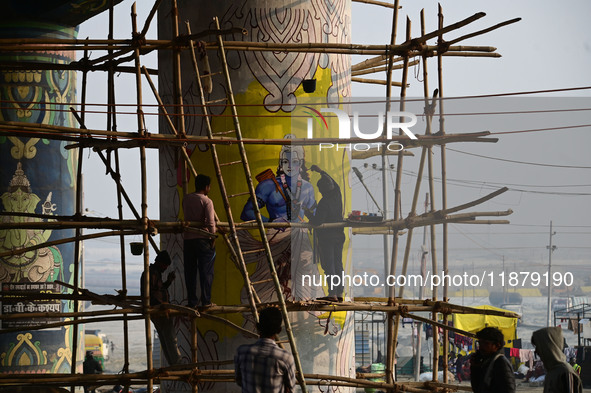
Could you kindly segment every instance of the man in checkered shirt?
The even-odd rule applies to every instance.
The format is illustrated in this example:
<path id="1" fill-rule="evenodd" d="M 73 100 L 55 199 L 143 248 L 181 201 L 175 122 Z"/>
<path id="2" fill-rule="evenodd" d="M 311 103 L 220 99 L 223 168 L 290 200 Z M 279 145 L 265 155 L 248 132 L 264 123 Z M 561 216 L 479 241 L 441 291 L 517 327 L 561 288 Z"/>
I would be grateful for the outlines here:
<path id="1" fill-rule="evenodd" d="M 278 347 L 275 341 L 276 337 L 281 331 L 282 315 L 278 308 L 268 307 L 260 312 L 257 328 L 261 337 L 253 344 L 240 346 L 234 359 L 236 383 L 241 386 L 243 393 L 292 393 L 296 382 L 294 360 L 291 354 L 287 351 Z"/>

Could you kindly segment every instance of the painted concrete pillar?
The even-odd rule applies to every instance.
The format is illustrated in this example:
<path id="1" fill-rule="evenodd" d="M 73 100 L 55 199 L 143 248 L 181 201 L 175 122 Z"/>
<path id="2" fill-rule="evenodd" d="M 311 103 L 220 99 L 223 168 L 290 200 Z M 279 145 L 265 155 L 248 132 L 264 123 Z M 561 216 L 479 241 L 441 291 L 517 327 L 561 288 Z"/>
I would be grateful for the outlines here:
<path id="1" fill-rule="evenodd" d="M 64 149 L 65 143 L 19 132 L 10 136 L 0 135 L 0 196 L 3 212 L 30 213 L 53 215 L 71 215 L 75 213 L 77 151 Z M 43 51 L 0 52 L 0 62 L 4 67 L 0 72 L 0 121 L 46 124 L 71 127 L 77 127 L 68 108 L 76 102 L 76 72 L 59 70 L 30 70 L 10 69 L 10 64 L 20 65 L 27 62 L 55 64 L 67 64 L 75 60 L 75 52 L 52 49 Z M 45 247 L 17 255 L 0 257 L 0 282 L 5 296 L 1 310 L 2 315 L 27 312 L 73 312 L 73 302 L 56 300 L 40 301 L 21 300 L 12 302 L 6 300 L 7 293 L 31 292 L 38 293 L 65 293 L 66 289 L 55 283 L 56 279 L 73 284 L 74 243 Z M 0 373 L 69 373 L 71 369 L 73 333 L 72 326 L 38 330 L 26 330 L 29 325 L 64 321 L 58 317 L 44 320 L 2 320 L 2 329 L 15 328 L 21 330 L 0 335 Z M 46 1 L 32 9 L 29 2 L 5 2 L 0 18 L 0 39 L 47 38 L 76 39 L 78 24 L 105 9 L 104 2 L 79 0 L 66 3 L 59 1 Z M 0 229 L 0 252 L 74 236 L 74 230 Z M 2 215 L 0 221 L 15 223 L 47 220 L 39 218 Z M 83 336 L 79 334 L 77 360 L 83 361 Z"/>
<path id="2" fill-rule="evenodd" d="M 315 102 L 338 104 L 350 97 L 350 56 L 295 52 L 246 52 L 229 50 L 227 55 L 243 136 L 247 138 L 306 138 L 306 121 L 300 121 L 301 129 L 295 130 L 294 117 L 305 116 L 303 106 Z M 186 34 L 184 20 L 189 20 L 193 34 L 215 27 L 212 17 L 218 16 L 222 29 L 237 27 L 246 29 L 247 35 L 236 34 L 224 39 L 280 43 L 304 43 L 313 42 L 350 43 L 350 0 L 293 2 L 287 1 L 183 1 L 179 2 L 180 34 Z M 331 315 L 315 311 L 289 314 L 305 373 L 355 376 L 354 361 L 353 314 L 339 313 Z M 247 152 L 255 186 L 259 189 L 264 187 L 265 177 L 262 173 L 270 169 L 271 177 L 281 182 L 282 160 L 288 157 L 297 157 L 292 197 L 311 208 L 321 197 L 315 184 L 321 176 L 308 170 L 314 164 L 326 171 L 336 180 L 345 196 L 345 210 L 350 210 L 349 157 L 342 152 L 320 154 L 317 147 L 247 145 Z M 327 288 L 306 286 L 302 281 L 302 273 L 321 274 L 323 269 L 314 260 L 314 243 L 310 231 L 270 231 L 266 234 L 271 240 L 274 259 L 287 300 L 296 301 L 326 296 Z M 198 360 L 231 360 L 239 344 L 252 342 L 236 330 L 223 324 L 199 319 Z M 161 200 L 161 220 L 183 220 L 182 207 L 183 191 L 179 157 L 173 149 L 161 150 L 160 162 Z M 222 240 L 218 238 L 212 301 L 218 304 L 247 304 L 242 278 L 231 259 Z M 200 113 L 199 96 L 189 52 L 181 55 L 182 83 L 186 133 L 192 135 L 207 135 Z M 197 171 L 212 176 L 212 190 L 210 196 L 222 221 L 226 219 L 208 145 L 192 146 L 191 158 Z M 245 256 L 248 269 L 253 281 L 263 281 L 254 287 L 263 302 L 276 299 L 271 283 L 265 280 L 269 275 L 264 255 L 255 253 Z M 173 52 L 162 50 L 159 54 L 159 91 L 166 104 L 174 104 Z M 247 191 L 244 173 L 239 164 L 222 168 L 229 195 Z M 177 277 L 183 277 L 182 235 L 162 235 L 163 246 L 173 256 L 173 268 L 178 271 Z M 292 209 L 287 213 L 274 208 L 271 200 L 263 201 L 261 195 L 262 213 L 268 219 L 297 221 L 301 216 Z M 159 39 L 171 39 L 173 30 L 170 3 L 164 2 L 159 12 Z M 222 105 L 213 110 L 212 124 L 215 132 L 234 129 L 229 109 Z M 250 219 L 249 196 L 231 198 L 233 216 L 238 222 Z M 176 319 L 176 325 L 183 354 L 189 362 L 191 341 L 186 320 Z M 241 231 L 240 240 L 243 251 L 260 248 L 260 240 L 256 232 Z M 187 296 L 183 280 L 176 280 L 172 288 L 174 301 L 185 305 Z M 240 391 L 234 383 L 208 383 L 199 387 L 206 391 Z M 239 326 L 256 331 L 248 315 L 224 315 Z M 213 88 L 208 101 L 225 97 L 226 90 L 221 80 L 213 78 Z M 219 148 L 221 163 L 240 159 L 236 149 Z M 212 73 L 222 69 L 217 51 L 208 53 Z M 303 91 L 302 80 L 316 78 L 316 90 L 310 94 Z M 351 268 L 348 235 L 343 252 L 345 271 Z M 169 391 L 184 391 L 188 385 L 170 384 Z M 195 191 L 192 176 L 188 180 L 188 192 Z M 160 121 L 161 132 L 170 132 L 165 121 Z M 214 36 L 202 38 L 208 42 L 216 41 Z M 227 365 L 206 368 L 234 368 Z M 309 391 L 319 391 L 314 386 Z"/>

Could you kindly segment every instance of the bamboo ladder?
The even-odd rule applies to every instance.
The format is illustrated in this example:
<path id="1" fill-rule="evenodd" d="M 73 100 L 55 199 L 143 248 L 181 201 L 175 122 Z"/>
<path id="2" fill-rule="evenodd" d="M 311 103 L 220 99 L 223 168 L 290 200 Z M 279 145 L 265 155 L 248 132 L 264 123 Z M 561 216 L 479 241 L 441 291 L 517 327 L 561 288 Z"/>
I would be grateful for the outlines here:
<path id="1" fill-rule="evenodd" d="M 285 329 L 298 373 L 298 380 L 303 392 L 307 392 L 304 376 L 300 360 L 288 315 L 286 305 L 281 286 L 276 270 L 264 224 L 258 204 L 251 172 L 242 136 L 240 124 L 228 69 L 224 45 L 217 16 L 214 20 L 217 31 L 218 52 L 222 70 L 216 73 L 201 73 L 198 64 L 193 41 L 189 40 L 195 74 L 198 86 L 200 102 L 207 133 L 209 139 L 213 139 L 217 135 L 234 135 L 237 142 L 228 146 L 223 145 L 211 144 L 210 149 L 215 170 L 228 222 L 229 237 L 233 251 L 244 279 L 251 309 L 254 318 L 258 323 L 258 315 L 255 302 L 260 302 L 253 285 L 257 283 L 251 282 L 244 259 L 244 254 L 264 252 L 274 285 L 276 294 L 284 322 Z M 255 220 L 264 248 L 246 251 L 242 251 L 237 234 L 236 225 L 230 203 L 230 199 L 239 196 L 250 195 L 255 213 Z M 225 102 L 231 111 L 234 129 L 214 133 L 211 126 L 209 105 Z M 222 168 L 229 167 L 242 164 L 248 191 L 228 195 L 226 188 Z M 216 75 L 224 75 L 223 83 L 226 88 L 226 98 L 210 101 L 206 101 L 203 83 L 202 79 L 211 78 Z M 218 155 L 218 148 L 231 148 L 234 144 L 238 150 L 241 160 L 220 163 Z M 190 24 L 186 23 L 188 34 L 191 34 Z"/>

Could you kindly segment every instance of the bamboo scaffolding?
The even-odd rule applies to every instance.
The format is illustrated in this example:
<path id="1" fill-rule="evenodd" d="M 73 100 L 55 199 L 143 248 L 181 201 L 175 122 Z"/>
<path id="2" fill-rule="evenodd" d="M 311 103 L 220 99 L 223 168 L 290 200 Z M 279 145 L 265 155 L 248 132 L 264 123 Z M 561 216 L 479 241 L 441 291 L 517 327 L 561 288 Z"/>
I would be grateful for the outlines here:
<path id="1" fill-rule="evenodd" d="M 0 386 L 43 384 L 59 386 L 66 384 L 74 386 L 89 385 L 147 383 L 150 390 L 154 382 L 181 381 L 190 383 L 195 392 L 199 382 L 234 382 L 233 370 L 203 370 L 198 367 L 231 365 L 232 361 L 203 362 L 158 369 L 152 366 L 150 316 L 164 312 L 162 308 L 149 307 L 149 295 L 141 298 L 126 295 L 124 236 L 142 233 L 144 245 L 144 272 L 149 264 L 148 242 L 158 249 L 149 233 L 176 233 L 201 226 L 197 223 L 150 221 L 147 216 L 145 148 L 179 147 L 184 161 L 193 174 L 197 173 L 185 149 L 186 144 L 203 144 L 316 145 L 320 143 L 367 143 L 358 137 L 347 141 L 334 138 L 303 140 L 226 138 L 222 137 L 203 138 L 185 134 L 179 57 L 181 52 L 192 49 L 192 42 L 200 37 L 215 35 L 219 40 L 206 43 L 207 51 L 223 47 L 227 50 L 357 54 L 378 55 L 351 67 L 354 82 L 384 84 L 389 98 L 392 86 L 401 87 L 401 97 L 405 96 L 408 67 L 418 64 L 417 56 L 423 61 L 425 98 L 428 107 L 427 58 L 437 56 L 439 89 L 440 129 L 437 135 L 432 134 L 431 125 L 433 113 L 428 113 L 425 134 L 412 141 L 404 136 L 371 141 L 377 143 L 401 142 L 406 149 L 421 147 L 421 160 L 411 209 L 406 218 L 401 217 L 400 180 L 404 154 L 398 154 L 397 179 L 393 219 L 375 223 L 345 221 L 317 226 L 308 224 L 266 223 L 263 228 L 362 228 L 372 231 L 386 230 L 394 233 L 390 271 L 396 271 L 398 236 L 404 231 L 408 234 L 402 268 L 406 274 L 414 227 L 431 227 L 432 274 L 438 274 L 434 226 L 443 224 L 443 274 L 447 273 L 447 224 L 451 222 L 465 224 L 505 224 L 508 220 L 486 220 L 481 217 L 510 215 L 512 210 L 457 213 L 496 197 L 508 189 L 504 188 L 471 202 L 447 208 L 445 144 L 464 142 L 497 142 L 488 131 L 464 134 L 449 134 L 443 129 L 442 56 L 485 57 L 500 57 L 495 48 L 488 46 L 462 46 L 454 44 L 516 22 L 518 17 L 446 42 L 442 35 L 459 29 L 483 17 L 485 13 L 478 13 L 445 27 L 440 6 L 438 29 L 425 34 L 423 12 L 420 38 L 411 38 L 408 19 L 406 42 L 396 45 L 398 0 L 393 4 L 372 0 L 353 0 L 393 9 L 393 23 L 390 45 L 369 45 L 325 43 L 277 44 L 242 41 L 221 41 L 221 34 L 246 32 L 242 29 L 214 29 L 195 34 L 180 35 L 178 31 L 178 11 L 173 0 L 173 40 L 145 40 L 146 33 L 162 0 L 156 0 L 142 30 L 138 32 L 135 5 L 132 9 L 132 39 L 116 40 L 112 37 L 113 1 L 111 5 L 110 35 L 107 40 L 0 39 L 0 51 L 85 50 L 84 58 L 69 64 L 1 64 L 0 70 L 47 69 L 84 71 L 82 105 L 80 123 L 82 129 L 0 121 L 0 135 L 31 136 L 74 142 L 69 148 L 92 148 L 98 153 L 117 185 L 118 219 L 83 217 L 77 193 L 75 216 L 57 216 L 34 214 L 0 213 L 4 216 L 24 216 L 48 221 L 20 223 L 0 223 L 0 229 L 76 229 L 76 236 L 2 253 L 0 256 L 13 255 L 52 245 L 75 242 L 77 251 L 80 240 L 119 235 L 122 261 L 122 288 L 119 296 L 99 295 L 80 287 L 76 280 L 73 285 L 57 282 L 72 290 L 71 294 L 0 293 L 0 299 L 9 302 L 43 299 L 72 299 L 75 304 L 83 300 L 120 307 L 113 310 L 79 311 L 77 305 L 74 313 L 27 313 L 0 315 L 0 320 L 68 318 L 60 323 L 32 326 L 29 330 L 121 320 L 126 328 L 128 320 L 145 319 L 147 370 L 139 373 L 129 373 L 128 343 L 125 337 L 125 363 L 122 375 L 74 375 L 76 357 L 74 353 L 71 374 L 35 376 L 0 375 Z M 291 331 L 287 312 L 305 312 L 368 311 L 384 313 L 388 316 L 387 369 L 385 374 L 357 374 L 355 378 L 321 374 L 298 374 L 301 385 L 364 387 L 421 393 L 443 390 L 471 390 L 466 387 L 446 383 L 448 374 L 444 372 L 444 383 L 437 382 L 437 356 L 434 351 L 434 381 L 400 383 L 393 380 L 393 351 L 397 343 L 399 318 L 406 317 L 444 329 L 444 340 L 449 330 L 470 337 L 474 334 L 445 325 L 451 313 L 467 313 L 515 317 L 516 313 L 476 309 L 447 303 L 447 288 L 444 283 L 443 301 L 438 301 L 437 286 L 433 288 L 433 299 L 421 300 L 403 299 L 404 287 L 396 294 L 392 287 L 387 298 L 373 299 L 360 298 L 342 303 L 311 302 L 281 302 L 287 329 Z M 85 80 L 88 71 L 109 71 L 109 110 L 107 114 L 107 130 L 86 130 L 84 126 Z M 141 56 L 156 50 L 172 50 L 175 54 L 175 113 L 170 117 L 150 77 L 159 71 L 140 66 Z M 137 132 L 115 132 L 114 72 L 132 72 L 136 77 Z M 256 298 L 256 304 L 226 305 L 216 306 L 199 313 L 181 306 L 170 306 L 167 311 L 173 315 L 184 315 L 192 318 L 192 355 L 197 360 L 197 318 L 212 320 L 254 338 L 256 334 L 217 314 L 254 313 L 272 303 L 262 303 Z M 118 148 L 139 148 L 142 183 L 141 214 L 134 208 L 121 183 L 118 155 Z M 175 136 L 147 133 L 143 119 L 141 77 L 143 71 L 158 102 L 158 108 Z M 433 146 L 441 146 L 442 208 L 435 210 L 434 170 L 431 154 Z M 427 165 L 431 207 L 428 213 L 415 215 L 424 165 Z M 124 220 L 121 211 L 123 198 L 134 212 L 135 220 Z M 116 166 L 113 171 L 101 149 L 115 149 Z M 386 80 L 364 79 L 357 76 L 386 71 Z M 249 230 L 258 228 L 256 223 L 235 223 L 236 230 Z M 110 51 L 104 56 L 89 60 L 87 50 Z M 84 236 L 81 230 L 91 228 L 113 230 Z M 393 69 L 403 69 L 402 82 L 392 80 Z M 235 264 L 239 260 L 234 247 L 224 235 Z M 80 150 L 77 183 L 81 185 L 82 150 Z M 388 382 L 377 382 L 361 379 L 386 376 Z M 419 316 L 417 312 L 431 312 L 432 320 Z M 22 330 L 22 328 L 0 329 L 1 333 Z M 229 228 L 230 222 L 218 222 L 220 228 Z M 383 163 L 390 152 L 381 149 Z M 430 39 L 437 39 L 437 45 L 426 45 Z M 439 338 L 434 328 L 434 345 L 438 344 Z M 435 320 L 442 313 L 444 324 Z M 135 66 L 120 66 L 132 60 Z M 399 107 L 404 110 L 404 99 Z M 434 110 L 435 100 L 429 106 Z"/>

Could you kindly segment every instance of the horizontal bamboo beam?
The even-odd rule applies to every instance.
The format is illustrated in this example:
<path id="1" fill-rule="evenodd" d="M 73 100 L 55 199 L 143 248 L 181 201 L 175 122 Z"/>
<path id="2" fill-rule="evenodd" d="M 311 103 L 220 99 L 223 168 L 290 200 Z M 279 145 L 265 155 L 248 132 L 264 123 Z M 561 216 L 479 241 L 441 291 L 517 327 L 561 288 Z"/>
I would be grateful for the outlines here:
<path id="1" fill-rule="evenodd" d="M 368 79 L 364 78 L 352 77 L 350 81 L 358 83 L 377 84 L 382 85 L 387 85 L 387 81 L 375 79 Z M 402 87 L 402 83 L 393 81 L 389 83 L 392 86 L 398 87 Z"/>
<path id="2" fill-rule="evenodd" d="M 12 71 L 21 70 L 59 70 L 82 71 L 88 71 L 92 72 L 99 71 L 109 71 L 109 65 L 107 64 L 92 65 L 78 62 L 74 62 L 66 64 L 51 63 L 29 62 L 12 63 L 8 62 L 3 62 L 0 66 L 0 70 Z M 128 66 L 113 66 L 113 72 L 118 73 L 136 73 L 134 67 Z M 158 75 L 158 70 L 151 68 L 146 71 L 151 75 Z"/>
<path id="3" fill-rule="evenodd" d="M 314 225 L 306 223 L 272 222 L 265 223 L 265 228 L 309 228 L 318 229 L 351 227 L 360 228 L 394 228 L 398 230 L 430 225 L 434 223 L 463 221 L 480 216 L 504 216 L 512 214 L 513 210 L 509 209 L 505 211 L 481 212 L 474 212 L 451 215 L 445 215 L 443 211 L 437 211 L 404 219 L 375 222 L 355 221 L 346 221 Z M 56 222 L 0 223 L 0 229 L 50 229 L 54 230 L 83 228 L 92 229 L 115 229 L 123 227 L 127 229 L 135 229 L 140 228 L 142 224 L 136 220 L 108 220 L 103 222 L 70 222 L 66 221 Z M 161 233 L 177 233 L 186 231 L 188 226 L 201 227 L 204 223 L 196 222 L 164 222 L 156 220 L 150 220 L 150 226 Z M 237 229 L 248 230 L 257 228 L 256 223 L 236 223 Z M 117 236 L 124 234 L 136 234 L 135 231 L 121 233 L 117 232 L 101 233 L 98 237 Z M 0 256 L 22 254 L 24 249 L 18 249 L 1 253 Z M 39 243 L 41 244 L 27 248 L 28 251 L 44 247 L 48 243 Z M 229 224 L 225 222 L 219 222 L 215 225 L 221 228 L 228 228 Z M 84 238 L 91 234 L 67 239 L 67 242 L 74 241 L 78 238 Z"/>
<path id="4" fill-rule="evenodd" d="M 27 326 L 26 331 L 37 330 L 50 329 L 63 327 L 67 326 L 84 324 L 89 323 L 120 321 L 123 319 L 119 316 L 113 316 L 111 317 L 83 318 L 75 320 L 68 320 L 60 322 L 44 324 L 44 325 Z M 23 331 L 23 327 L 18 327 L 14 328 L 4 328 L 0 329 L 0 334 L 8 333 L 19 332 Z M 136 316 L 128 316 L 127 319 L 130 320 L 137 320 L 146 318 L 142 315 L 138 315 Z"/>
<path id="5" fill-rule="evenodd" d="M 87 47 L 101 45 L 117 46 L 122 47 L 128 46 L 133 48 L 154 45 L 168 45 L 171 49 L 177 42 L 187 42 L 191 40 L 198 40 L 206 36 L 215 35 L 230 35 L 235 33 L 247 35 L 246 29 L 236 27 L 228 29 L 209 29 L 189 35 L 180 35 L 172 40 L 144 39 L 146 40 L 128 39 L 72 39 L 50 38 L 4 38 L 0 39 L 0 46 L 8 45 L 17 48 L 21 48 L 27 46 L 31 46 L 38 50 L 54 45 L 58 49 L 68 45 L 82 48 Z"/>
<path id="6" fill-rule="evenodd" d="M 351 66 L 351 71 L 358 71 L 373 67 L 382 65 L 387 64 L 389 60 L 388 61 L 389 55 L 379 55 L 373 58 L 367 59 L 359 63 L 355 64 Z M 395 63 L 401 62 L 405 59 L 402 57 L 397 57 L 392 60 L 392 63 Z"/>
<path id="7" fill-rule="evenodd" d="M 26 313 L 4 314 L 0 315 L 0 320 L 27 319 L 44 318 L 81 317 L 96 316 L 113 315 L 124 314 L 141 313 L 141 309 L 135 308 L 130 308 L 126 309 L 104 310 L 94 311 L 76 312 L 60 313 L 42 312 L 30 313 Z M 3 299 L 6 305 L 9 298 L 5 297 Z M 12 298 L 9 299 L 13 302 Z"/>
<path id="8" fill-rule="evenodd" d="M 367 4 L 376 5 L 388 8 L 393 9 L 395 8 L 393 4 L 380 1 L 372 0 L 351 0 L 354 2 L 363 3 Z M 400 5 L 399 8 L 402 8 Z"/>
<path id="9" fill-rule="evenodd" d="M 351 159 L 356 160 L 364 160 L 376 156 L 380 156 L 384 153 L 388 156 L 396 156 L 401 153 L 398 151 L 393 151 L 387 150 L 383 152 L 371 149 L 373 150 L 360 151 L 354 150 L 351 153 Z M 403 150 L 402 153 L 405 156 L 414 156 L 414 153 L 407 150 Z"/>
<path id="10" fill-rule="evenodd" d="M 175 137 L 169 134 L 153 134 L 147 133 L 144 137 L 135 132 L 122 132 L 95 130 L 39 124 L 32 124 L 16 122 L 0 122 L 0 135 L 7 135 L 37 137 L 60 140 L 77 140 L 79 144 L 68 148 L 81 147 L 91 147 L 95 144 L 100 144 L 104 147 L 117 148 L 119 143 L 127 143 L 129 147 L 145 146 L 150 147 L 159 147 L 163 145 L 177 145 L 181 146 L 186 143 L 203 144 L 224 144 L 231 145 L 239 142 L 235 138 L 217 137 L 211 139 L 198 136 Z M 384 147 L 390 143 L 397 142 L 409 148 L 421 146 L 429 146 L 457 142 L 496 142 L 499 138 L 483 138 L 490 134 L 489 130 L 471 133 L 436 135 L 416 135 L 417 139 L 413 140 L 406 136 L 394 135 L 390 139 L 380 138 L 369 140 L 358 138 L 343 139 L 335 138 L 291 139 L 273 139 L 245 138 L 241 141 L 245 144 L 276 145 L 318 145 L 322 143 L 331 143 L 346 147 L 350 144 L 368 144 L 373 147 L 379 144 Z M 119 142 L 114 141 L 109 144 L 104 141 L 98 142 L 93 139 L 95 137 L 114 137 L 133 140 L 138 143 L 133 146 L 129 141 Z"/>
<path id="11" fill-rule="evenodd" d="M 36 384 L 42 384 L 48 386 L 58 386 L 65 383 L 72 384 L 76 386 L 96 386 L 111 385 L 115 383 L 124 384 L 140 384 L 150 378 L 154 378 L 157 382 L 168 381 L 188 381 L 195 383 L 208 381 L 223 382 L 234 382 L 234 370 L 205 370 L 194 368 L 195 364 L 180 365 L 186 369 L 180 370 L 175 367 L 169 367 L 133 373 L 123 374 L 51 374 L 37 375 L 33 378 L 27 374 L 6 374 L 0 376 L 0 385 L 18 384 L 24 386 L 28 386 Z M 344 386 L 386 389 L 393 389 L 398 392 L 431 393 L 432 389 L 441 388 L 467 390 L 472 390 L 468 387 L 449 384 L 444 384 L 437 382 L 396 382 L 389 384 L 382 382 L 328 374 L 305 373 L 306 384 L 322 386 Z"/>
<path id="12" fill-rule="evenodd" d="M 379 72 L 383 72 L 388 70 L 388 66 L 384 66 L 382 67 L 374 67 L 363 69 L 364 70 L 352 71 L 351 74 L 353 76 L 357 76 L 375 73 Z M 416 60 L 409 62 L 408 66 L 410 67 L 419 64 L 420 60 Z M 400 64 L 396 65 L 391 68 L 392 70 L 403 69 L 404 65 Z"/>
<path id="13" fill-rule="evenodd" d="M 113 236 L 130 235 L 136 235 L 143 232 L 139 229 L 134 230 L 122 231 L 113 231 L 63 238 L 38 244 L 31 246 L 25 247 L 9 250 L 11 251 L 0 252 L 0 257 L 12 255 L 19 255 L 31 251 L 42 248 L 79 241 L 94 239 Z M 65 229 L 62 222 L 55 221 L 50 223 L 49 229 Z M 4 229 L 24 229 L 21 224 L 25 223 L 8 223 L 10 227 Z M 89 228 L 85 225 L 75 227 L 78 228 Z M 0 222 L 0 228 L 2 225 Z"/>

